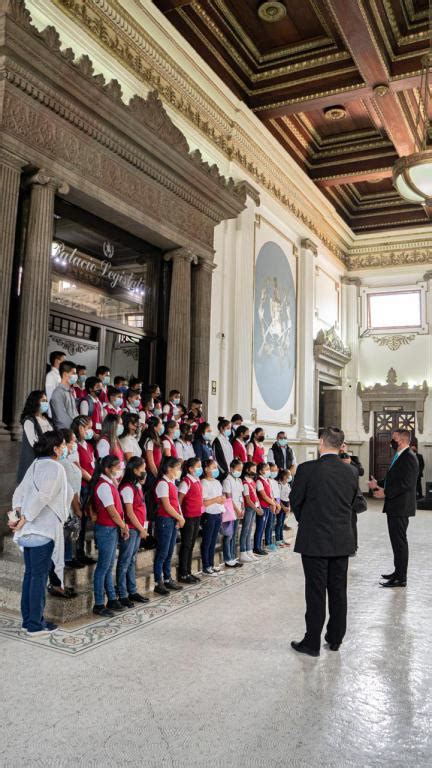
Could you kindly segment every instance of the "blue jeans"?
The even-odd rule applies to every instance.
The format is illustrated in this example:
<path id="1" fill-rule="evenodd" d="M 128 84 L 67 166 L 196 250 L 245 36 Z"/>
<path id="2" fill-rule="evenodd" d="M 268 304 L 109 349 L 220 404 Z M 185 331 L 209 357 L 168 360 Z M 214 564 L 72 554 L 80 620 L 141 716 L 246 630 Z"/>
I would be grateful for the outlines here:
<path id="1" fill-rule="evenodd" d="M 275 536 L 276 542 L 283 541 L 283 529 L 286 516 L 286 511 L 281 510 L 277 516 L 276 515 Z"/>
<path id="2" fill-rule="evenodd" d="M 242 524 L 242 528 L 240 538 L 240 552 L 247 552 L 252 551 L 252 529 L 256 514 L 256 509 L 250 507 L 246 507 L 244 516 Z"/>
<path id="3" fill-rule="evenodd" d="M 270 508 L 267 511 L 265 523 L 265 546 L 269 546 L 273 543 L 272 538 L 273 528 L 275 517 Z"/>
<path id="4" fill-rule="evenodd" d="M 138 530 L 130 529 L 129 534 L 129 539 L 120 538 L 119 543 L 119 554 L 117 562 L 116 575 L 116 581 L 117 591 L 120 598 L 124 598 L 137 592 L 136 577 L 136 556 L 140 546 L 141 538 Z"/>
<path id="5" fill-rule="evenodd" d="M 156 519 L 156 527 L 155 527 L 157 543 L 154 562 L 154 579 L 157 584 L 162 582 L 162 575 L 165 582 L 171 580 L 171 561 L 176 541 L 177 534 L 176 521 L 173 517 L 168 518 L 159 516 Z"/>
<path id="6" fill-rule="evenodd" d="M 109 600 L 115 600 L 117 596 L 115 591 L 113 577 L 113 569 L 119 536 L 118 535 L 118 526 L 107 526 L 95 524 L 94 529 L 94 533 L 98 551 L 98 558 L 96 567 L 94 573 L 94 585 L 95 605 L 102 605 L 104 602 L 104 590 Z"/>
<path id="7" fill-rule="evenodd" d="M 214 556 L 217 539 L 221 523 L 221 514 L 214 514 L 204 513 L 201 518 L 202 530 L 201 556 L 202 560 L 202 566 L 204 570 L 213 567 L 214 563 Z"/>
<path id="8" fill-rule="evenodd" d="M 256 525 L 254 539 L 254 549 L 258 550 L 262 548 L 262 541 L 265 528 L 268 516 L 270 509 L 266 507 L 262 507 L 263 513 L 261 516 L 257 514 L 256 521 Z"/>
<path id="9" fill-rule="evenodd" d="M 223 551 L 224 561 L 228 562 L 236 559 L 236 539 L 239 522 L 237 519 L 234 521 L 233 531 L 232 536 L 223 536 Z"/>
<path id="10" fill-rule="evenodd" d="M 45 606 L 46 594 L 46 586 L 51 564 L 51 558 L 54 547 L 54 541 L 51 541 L 44 545 L 33 547 L 24 547 L 24 553 L 25 571 L 23 579 L 21 601 L 22 624 L 23 628 L 32 631 L 39 631 L 44 629 L 46 625 L 43 615 Z"/>

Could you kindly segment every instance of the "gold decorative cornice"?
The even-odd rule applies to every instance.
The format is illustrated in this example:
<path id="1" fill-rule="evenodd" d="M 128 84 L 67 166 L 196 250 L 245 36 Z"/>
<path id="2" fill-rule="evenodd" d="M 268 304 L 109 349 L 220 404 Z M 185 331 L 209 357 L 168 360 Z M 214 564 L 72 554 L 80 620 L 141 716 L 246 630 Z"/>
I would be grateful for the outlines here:
<path id="1" fill-rule="evenodd" d="M 392 266 L 408 266 L 420 264 L 432 264 L 432 238 L 428 240 L 399 243 L 395 242 L 389 244 L 364 246 L 351 248 L 347 257 L 347 264 L 348 270 L 357 270 L 373 268 L 380 268 Z"/>

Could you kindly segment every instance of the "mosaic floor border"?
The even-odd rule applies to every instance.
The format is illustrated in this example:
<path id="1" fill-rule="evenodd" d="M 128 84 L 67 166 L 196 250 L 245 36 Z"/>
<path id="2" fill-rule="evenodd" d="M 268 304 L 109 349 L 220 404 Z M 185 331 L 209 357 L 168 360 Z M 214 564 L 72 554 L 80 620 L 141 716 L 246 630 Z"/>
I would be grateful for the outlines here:
<path id="1" fill-rule="evenodd" d="M 165 598 L 152 598 L 148 605 L 137 607 L 108 620 L 96 620 L 81 627 L 70 629 L 60 629 L 52 635 L 37 639 L 29 639 L 21 629 L 20 618 L 0 612 L 0 636 L 26 643 L 34 647 L 42 648 L 59 653 L 75 656 L 85 653 L 119 638 L 149 626 L 160 620 L 215 596 L 229 589 L 244 583 L 286 563 L 291 553 L 288 549 L 273 554 L 254 563 L 232 571 L 224 571 L 216 579 L 204 579 L 195 587 L 185 588 L 182 592 L 174 593 Z"/>

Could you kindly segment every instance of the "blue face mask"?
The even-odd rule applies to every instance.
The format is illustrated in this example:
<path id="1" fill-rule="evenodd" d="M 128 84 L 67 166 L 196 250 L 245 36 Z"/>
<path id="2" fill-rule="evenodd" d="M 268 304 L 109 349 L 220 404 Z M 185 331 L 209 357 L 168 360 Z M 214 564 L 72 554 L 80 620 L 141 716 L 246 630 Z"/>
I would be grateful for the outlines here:
<path id="1" fill-rule="evenodd" d="M 162 436 L 164 434 L 165 430 L 165 426 L 162 424 L 159 429 L 158 434 L 159 432 L 159 436 Z"/>
<path id="2" fill-rule="evenodd" d="M 231 430 L 229 429 L 225 429 L 224 432 L 225 437 L 229 438 L 231 435 Z"/>
<path id="3" fill-rule="evenodd" d="M 241 472 L 239 471 L 233 471 L 232 474 L 235 479 L 236 477 L 236 479 L 241 477 Z"/>
<path id="4" fill-rule="evenodd" d="M 136 399 L 132 401 L 132 403 L 133 407 L 138 408 L 140 404 L 140 399 Z"/>
<path id="5" fill-rule="evenodd" d="M 276 478 L 278 473 L 273 471 L 274 472 L 270 472 L 270 476 L 273 480 L 274 479 Z"/>
<path id="6" fill-rule="evenodd" d="M 204 439 L 209 442 L 213 440 L 213 433 L 211 432 L 206 432 L 204 435 Z"/>
<path id="7" fill-rule="evenodd" d="M 86 380 L 86 375 L 79 375 L 78 379 L 81 384 L 84 384 Z"/>
<path id="8" fill-rule="evenodd" d="M 179 429 L 178 429 L 174 431 L 174 435 L 173 436 L 175 440 L 178 440 L 180 438 L 180 434 L 181 434 Z"/>
<path id="9" fill-rule="evenodd" d="M 263 477 L 267 479 L 269 478 L 271 473 L 269 472 L 271 471 L 267 471 L 263 473 Z"/>
<path id="10" fill-rule="evenodd" d="M 117 436 L 123 435 L 122 434 L 124 430 L 123 424 L 118 424 L 116 428 L 116 432 Z"/>
<path id="11" fill-rule="evenodd" d="M 175 398 L 174 398 L 172 402 L 173 402 L 174 405 L 179 405 L 180 403 L 180 399 L 181 398 L 177 397 Z"/>
<path id="12" fill-rule="evenodd" d="M 211 473 L 213 478 L 218 478 L 220 473 L 218 468 L 214 469 L 213 469 Z"/>
<path id="13" fill-rule="evenodd" d="M 76 374 L 72 374 L 69 378 L 69 384 L 72 386 L 76 384 L 78 380 L 78 376 Z"/>
<path id="14" fill-rule="evenodd" d="M 126 394 L 128 390 L 128 387 L 126 386 L 122 386 L 117 388 L 123 393 L 121 394 Z"/>
<path id="15" fill-rule="evenodd" d="M 163 411 L 159 408 L 154 408 L 153 412 L 156 417 L 157 417 L 161 416 L 162 412 Z"/>
<path id="16" fill-rule="evenodd" d="M 39 407 L 40 412 L 43 414 L 47 413 L 49 408 L 49 404 L 48 401 L 41 401 Z"/>
<path id="17" fill-rule="evenodd" d="M 203 475 L 203 471 L 202 467 L 199 467 L 194 470 L 195 477 L 199 478 Z"/>
<path id="18" fill-rule="evenodd" d="M 123 401 L 121 397 L 116 397 L 114 400 L 114 405 L 115 407 L 119 407 L 121 406 Z"/>
<path id="19" fill-rule="evenodd" d="M 286 447 L 288 444 L 288 440 L 284 438 L 283 440 L 282 438 L 277 441 L 280 447 Z"/>
<path id="20" fill-rule="evenodd" d="M 93 438 L 94 434 L 94 433 L 93 429 L 88 429 L 85 434 L 85 440 L 90 440 Z"/>
<path id="21" fill-rule="evenodd" d="M 59 457 L 59 460 L 63 461 L 64 460 L 67 458 L 68 454 L 68 450 L 66 446 L 64 446 L 61 453 Z"/>
<path id="22" fill-rule="evenodd" d="M 108 385 L 110 382 L 110 376 L 104 376 L 103 379 L 103 383 L 104 385 Z"/>

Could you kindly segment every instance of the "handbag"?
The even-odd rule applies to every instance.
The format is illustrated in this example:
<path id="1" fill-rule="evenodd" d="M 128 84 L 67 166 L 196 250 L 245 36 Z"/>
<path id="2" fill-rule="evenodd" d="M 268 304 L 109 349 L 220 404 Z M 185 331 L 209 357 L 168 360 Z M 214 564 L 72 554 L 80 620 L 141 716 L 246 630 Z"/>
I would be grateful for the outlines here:
<path id="1" fill-rule="evenodd" d="M 362 492 L 359 490 L 353 504 L 353 510 L 358 514 L 367 510 L 368 508 L 367 501 Z"/>
<path id="2" fill-rule="evenodd" d="M 77 539 L 79 535 L 81 527 L 81 520 L 75 515 L 71 515 L 65 523 L 64 526 L 64 530 L 66 538 L 73 540 L 73 541 Z"/>
<path id="3" fill-rule="evenodd" d="M 226 498 L 224 505 L 224 509 L 222 513 L 222 523 L 224 523 L 236 520 L 236 516 L 232 500 L 231 498 Z"/>

